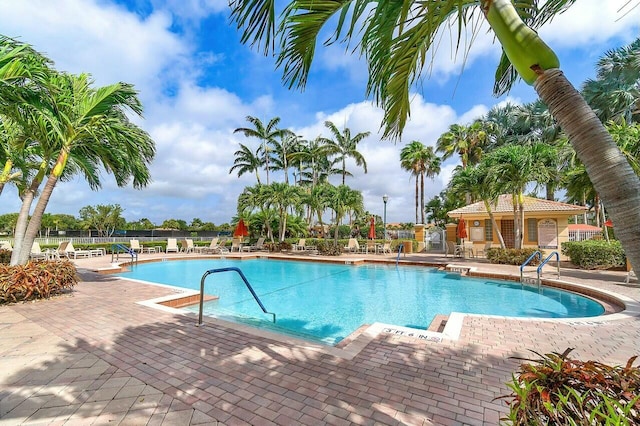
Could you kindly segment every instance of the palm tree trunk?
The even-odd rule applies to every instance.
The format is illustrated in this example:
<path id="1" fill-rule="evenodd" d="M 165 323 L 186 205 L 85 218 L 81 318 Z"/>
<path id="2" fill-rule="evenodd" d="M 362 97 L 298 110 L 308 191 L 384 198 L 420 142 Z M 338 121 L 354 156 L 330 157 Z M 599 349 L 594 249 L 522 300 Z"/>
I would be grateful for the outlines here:
<path id="1" fill-rule="evenodd" d="M 20 254 L 23 247 L 26 232 L 29 222 L 29 213 L 36 193 L 42 181 L 42 176 L 40 173 L 34 177 L 29 187 L 22 196 L 22 202 L 21 207 L 16 224 L 14 232 L 14 245 L 10 263 L 12 265 L 20 264 Z M 29 245 L 29 255 L 32 242 Z"/>
<path id="2" fill-rule="evenodd" d="M 616 227 L 616 235 L 619 239 L 634 270 L 640 270 L 640 180 L 603 125 L 581 95 L 558 69 L 551 69 L 540 74 L 534 85 L 540 97 L 547 105 L 550 111 L 567 135 L 578 156 L 584 165 L 592 182 L 608 211 Z"/>
<path id="3" fill-rule="evenodd" d="M 419 177 L 417 173 L 415 176 L 415 218 L 417 224 L 418 222 L 418 216 L 419 196 Z"/>
<path id="4" fill-rule="evenodd" d="M 58 177 L 53 173 L 49 175 L 49 176 L 38 199 L 37 203 L 27 227 L 24 237 L 23 243 L 19 253 L 18 262 L 20 264 L 25 264 L 29 259 L 32 245 L 40 229 L 42 218 L 46 209 L 49 200 L 58 181 Z"/>
<path id="5" fill-rule="evenodd" d="M 594 200 L 594 210 L 595 222 L 595 226 L 600 227 L 600 204 L 601 202 L 600 197 L 596 193 Z"/>
<path id="6" fill-rule="evenodd" d="M 420 203 L 421 221 L 420 223 L 424 225 L 425 223 L 425 217 L 424 210 L 425 212 L 424 197 L 424 172 L 421 172 L 420 177 L 421 177 L 420 198 Z"/>

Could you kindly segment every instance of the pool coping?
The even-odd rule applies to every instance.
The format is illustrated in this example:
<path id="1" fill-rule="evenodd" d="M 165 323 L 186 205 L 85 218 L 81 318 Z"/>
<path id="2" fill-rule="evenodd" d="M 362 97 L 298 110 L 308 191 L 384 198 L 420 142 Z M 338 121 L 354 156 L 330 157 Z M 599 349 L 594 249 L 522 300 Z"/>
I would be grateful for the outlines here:
<path id="1" fill-rule="evenodd" d="M 214 323 L 220 326 L 235 329 L 252 335 L 269 338 L 282 343 L 294 344 L 312 350 L 351 360 L 374 339 L 380 335 L 396 336 L 410 338 L 420 341 L 436 343 L 444 341 L 455 341 L 459 339 L 462 331 L 464 319 L 468 317 L 491 318 L 530 322 L 539 321 L 578 325 L 597 325 L 636 317 L 640 318 L 640 303 L 629 297 L 606 290 L 558 279 L 541 278 L 541 284 L 575 292 L 585 297 L 589 297 L 601 302 L 600 298 L 619 306 L 621 311 L 603 314 L 596 317 L 556 318 L 518 317 L 453 312 L 449 315 L 442 332 L 378 323 L 363 325 L 342 341 L 348 341 L 343 345 L 329 345 L 305 339 L 214 317 L 207 316 L 207 324 Z M 415 266 L 432 267 L 454 273 L 468 274 L 475 278 L 492 278 L 519 282 L 520 277 L 509 273 L 490 273 L 479 271 L 476 267 L 451 263 L 435 263 L 359 258 L 351 258 L 344 260 L 301 257 L 289 258 L 257 254 L 253 256 L 240 255 L 234 256 L 198 256 L 146 259 L 137 263 L 148 263 L 162 261 L 230 258 L 244 260 L 260 258 L 295 261 L 309 261 L 326 263 L 359 265 L 368 264 L 396 264 L 406 266 Z M 138 304 L 176 314 L 195 316 L 195 313 L 185 309 L 168 306 L 172 300 L 199 295 L 199 291 L 123 277 L 115 277 L 119 279 L 165 287 L 172 290 L 174 294 L 137 302 Z M 125 271 L 131 262 L 112 263 L 110 268 L 100 268 L 97 272 L 103 274 L 111 274 Z"/>

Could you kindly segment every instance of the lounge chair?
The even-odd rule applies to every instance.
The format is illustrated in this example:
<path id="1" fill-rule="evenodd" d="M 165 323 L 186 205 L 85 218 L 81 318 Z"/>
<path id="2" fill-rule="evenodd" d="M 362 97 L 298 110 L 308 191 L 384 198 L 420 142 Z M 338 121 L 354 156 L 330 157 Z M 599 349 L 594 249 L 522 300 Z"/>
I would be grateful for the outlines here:
<path id="1" fill-rule="evenodd" d="M 242 247 L 242 251 L 253 252 L 251 251 L 256 251 L 265 250 L 264 245 L 265 237 L 260 237 L 262 238 L 259 238 L 255 245 L 251 245 Z"/>
<path id="2" fill-rule="evenodd" d="M 221 253 L 219 254 L 229 253 L 229 251 L 224 245 L 221 241 L 220 243 L 218 237 L 215 238 L 213 238 L 209 246 L 207 247 L 202 247 L 200 248 L 200 252 L 205 253 Z"/>
<path id="3" fill-rule="evenodd" d="M 178 253 L 179 251 L 176 238 L 168 238 L 166 247 L 165 251 L 166 253 L 173 252 Z"/>
<path id="4" fill-rule="evenodd" d="M 467 258 L 465 257 L 473 258 L 475 257 L 474 250 L 474 246 L 473 242 L 469 241 L 470 242 L 464 242 L 463 245 L 463 257 Z"/>
<path id="5" fill-rule="evenodd" d="M 143 247 L 145 246 L 140 245 L 139 240 L 135 239 L 131 239 L 133 240 L 130 240 L 130 249 L 134 251 L 134 252 L 141 253 L 143 252 Z"/>
<path id="6" fill-rule="evenodd" d="M 195 252 L 195 249 L 194 244 L 192 239 L 184 239 L 180 241 L 181 245 L 180 251 L 184 253 L 191 253 Z"/>
<path id="7" fill-rule="evenodd" d="M 625 284 L 629 284 L 631 278 L 636 278 L 637 280 L 637 276 L 635 273 L 633 269 L 632 269 L 630 270 L 629 270 L 625 279 Z"/>
<path id="8" fill-rule="evenodd" d="M 366 245 L 361 246 L 361 252 L 366 254 L 373 253 L 377 253 L 378 249 L 378 244 L 373 240 L 367 240 Z"/>
<path id="9" fill-rule="evenodd" d="M 5 240 L 1 240 L 3 241 L 0 241 L 0 249 L 12 251 L 13 250 L 12 246 L 10 242 Z"/>
<path id="10" fill-rule="evenodd" d="M 230 252 L 233 252 L 234 250 L 240 252 L 242 248 L 242 238 L 233 238 L 232 243 L 230 250 Z"/>
<path id="11" fill-rule="evenodd" d="M 57 251 L 59 255 L 63 255 L 69 259 L 76 259 L 80 257 L 84 257 L 87 258 L 91 257 L 91 252 L 88 250 L 76 250 L 71 241 L 66 241 L 68 242 L 63 242 L 59 244 Z"/>
<path id="12" fill-rule="evenodd" d="M 31 261 L 32 260 L 45 260 L 48 258 L 47 253 L 43 252 L 41 249 L 40 244 L 36 241 L 34 241 L 32 245 L 30 256 Z"/>
<path id="13" fill-rule="evenodd" d="M 455 257 L 462 257 L 462 247 L 458 245 L 451 241 L 446 241 L 446 248 L 445 257 L 446 257 L 450 254 Z"/>
<path id="14" fill-rule="evenodd" d="M 354 238 L 350 238 L 348 242 L 348 245 L 343 248 L 343 251 L 353 253 L 357 253 L 360 249 L 358 241 Z"/>
<path id="15" fill-rule="evenodd" d="M 391 242 L 389 241 L 385 241 L 382 245 L 378 247 L 378 252 L 382 254 L 391 254 Z"/>

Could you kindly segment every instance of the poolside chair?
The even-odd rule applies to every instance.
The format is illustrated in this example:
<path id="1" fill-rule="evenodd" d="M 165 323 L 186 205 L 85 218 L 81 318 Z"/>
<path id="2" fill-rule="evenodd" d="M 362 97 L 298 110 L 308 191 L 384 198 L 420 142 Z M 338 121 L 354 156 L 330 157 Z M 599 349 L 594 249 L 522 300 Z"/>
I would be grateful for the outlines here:
<path id="1" fill-rule="evenodd" d="M 30 256 L 31 261 L 32 260 L 46 260 L 48 256 L 47 257 L 47 253 L 43 252 L 41 249 L 40 244 L 36 241 L 34 241 L 32 245 Z"/>
<path id="2" fill-rule="evenodd" d="M 1 240 L 3 241 L 0 241 L 0 249 L 12 251 L 12 246 L 10 242 L 5 240 Z"/>
<path id="3" fill-rule="evenodd" d="M 305 250 L 306 239 L 302 238 L 300 238 L 298 243 L 296 243 L 292 244 L 292 247 L 293 251 L 301 251 Z"/>
<path id="4" fill-rule="evenodd" d="M 446 257 L 450 254 L 455 257 L 462 257 L 462 247 L 458 245 L 451 241 L 446 241 L 446 248 L 445 257 Z"/>
<path id="5" fill-rule="evenodd" d="M 165 251 L 166 253 L 173 252 L 178 253 L 179 251 L 176 238 L 168 238 L 166 247 Z"/>
<path id="6" fill-rule="evenodd" d="M 361 246 L 361 252 L 366 254 L 373 253 L 377 253 L 378 245 L 374 240 L 367 240 L 366 245 Z"/>
<path id="7" fill-rule="evenodd" d="M 382 254 L 391 254 L 391 241 L 385 241 L 382 245 L 378 247 L 378 251 Z"/>
<path id="8" fill-rule="evenodd" d="M 229 249 L 226 248 L 224 244 L 225 239 L 219 242 L 219 238 L 217 237 L 213 238 L 209 246 L 207 247 L 202 248 L 201 251 L 205 253 L 217 253 L 222 254 L 229 253 Z"/>
<path id="9" fill-rule="evenodd" d="M 64 256 L 68 259 L 76 259 L 80 257 L 84 257 L 87 258 L 91 257 L 91 251 L 87 250 L 79 250 L 75 249 L 71 241 L 64 241 L 59 243 L 58 247 L 55 251 L 55 256 L 60 257 Z"/>
<path id="10" fill-rule="evenodd" d="M 192 239 L 184 239 L 180 241 L 181 245 L 180 251 L 184 253 L 191 253 L 195 252 L 195 249 L 194 244 Z"/>
<path id="11" fill-rule="evenodd" d="M 475 257 L 474 250 L 474 246 L 473 242 L 469 241 L 465 241 L 463 244 L 463 257 L 467 257 L 473 258 Z"/>
<path id="12" fill-rule="evenodd" d="M 636 278 L 637 280 L 637 276 L 633 269 L 629 270 L 625 279 L 625 284 L 629 284 L 631 278 Z"/>
<path id="13" fill-rule="evenodd" d="M 242 247 L 242 238 L 233 238 L 232 243 L 230 250 L 230 252 L 233 252 L 235 250 L 239 252 L 241 251 Z"/>
<path id="14" fill-rule="evenodd" d="M 134 252 L 141 253 L 143 252 L 143 246 L 140 245 L 139 240 L 135 239 L 131 239 L 130 242 L 130 249 L 134 251 Z"/>
<path id="15" fill-rule="evenodd" d="M 351 253 L 357 253 L 360 249 L 358 241 L 354 238 L 350 238 L 347 246 L 343 247 L 343 251 Z"/>
<path id="16" fill-rule="evenodd" d="M 483 247 L 476 250 L 476 257 L 480 257 L 481 256 L 486 258 L 486 255 L 488 251 L 491 247 L 492 246 L 492 242 L 486 242 L 484 246 Z"/>
<path id="17" fill-rule="evenodd" d="M 260 237 L 262 238 L 259 238 L 255 245 L 251 245 L 242 247 L 242 251 L 252 252 L 253 251 L 265 250 L 264 245 L 265 237 Z"/>

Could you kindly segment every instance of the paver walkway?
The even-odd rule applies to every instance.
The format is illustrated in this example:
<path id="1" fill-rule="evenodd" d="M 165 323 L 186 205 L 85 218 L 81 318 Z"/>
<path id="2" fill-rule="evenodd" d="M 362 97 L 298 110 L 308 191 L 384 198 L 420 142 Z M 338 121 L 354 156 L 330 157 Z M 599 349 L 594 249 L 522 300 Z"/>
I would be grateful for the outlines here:
<path id="1" fill-rule="evenodd" d="M 368 340 L 359 351 L 328 349 L 304 341 L 247 331 L 244 327 L 208 318 L 204 327 L 195 327 L 196 319 L 193 314 L 178 314 L 145 306 L 137 302 L 171 294 L 172 290 L 83 271 L 83 280 L 71 294 L 48 300 L 0 307 L 0 425 L 90 425 L 214 425 L 342 425 L 355 424 L 406 425 L 496 425 L 505 410 L 504 402 L 493 399 L 509 392 L 505 384 L 521 362 L 510 357 L 531 355 L 530 349 L 543 353 L 574 348 L 574 357 L 620 364 L 640 351 L 640 318 L 631 316 L 610 322 L 556 322 L 465 316 L 459 340 L 432 342 L 383 333 Z M 621 285 L 624 273 L 568 271 L 562 271 L 570 280 L 622 294 L 638 301 L 640 289 Z M 476 263 L 478 269 L 516 273 L 516 268 Z M 406 260 L 432 262 L 444 261 L 441 257 L 413 255 Z M 78 267 L 96 267 L 99 259 L 77 260 Z"/>

